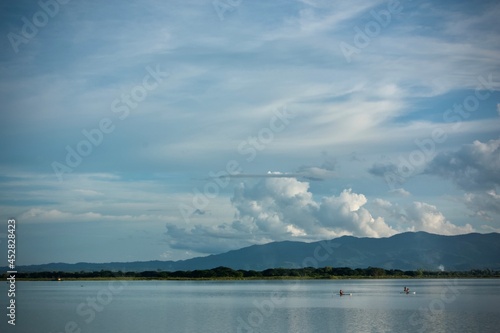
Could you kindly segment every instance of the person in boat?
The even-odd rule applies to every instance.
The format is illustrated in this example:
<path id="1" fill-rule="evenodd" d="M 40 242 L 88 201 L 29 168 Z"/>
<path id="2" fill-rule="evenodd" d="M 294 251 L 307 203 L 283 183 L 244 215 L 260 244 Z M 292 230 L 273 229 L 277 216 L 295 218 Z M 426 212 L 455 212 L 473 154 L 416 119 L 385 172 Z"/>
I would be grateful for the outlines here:
<path id="1" fill-rule="evenodd" d="M 407 295 L 409 293 L 410 289 L 409 288 L 405 286 L 404 289 L 404 291 Z"/>
<path id="2" fill-rule="evenodd" d="M 342 296 L 344 295 L 344 292 L 341 290 L 340 289 L 339 295 Z"/>

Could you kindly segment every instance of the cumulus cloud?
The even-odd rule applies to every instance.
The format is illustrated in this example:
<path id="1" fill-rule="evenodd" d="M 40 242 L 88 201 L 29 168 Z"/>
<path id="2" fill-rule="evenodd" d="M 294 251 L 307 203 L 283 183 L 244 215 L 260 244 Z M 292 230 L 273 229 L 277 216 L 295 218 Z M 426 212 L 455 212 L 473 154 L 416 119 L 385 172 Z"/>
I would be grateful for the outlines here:
<path id="1" fill-rule="evenodd" d="M 237 210 L 236 219 L 245 224 L 262 232 L 269 234 L 270 238 L 279 239 L 286 239 L 291 236 L 290 227 L 306 230 L 306 234 L 310 234 L 317 223 L 314 217 L 314 213 L 318 208 L 318 204 L 312 199 L 312 193 L 308 191 L 310 185 L 306 182 L 301 182 L 294 178 L 273 178 L 263 180 L 252 186 L 242 183 L 235 190 L 232 200 L 233 205 Z"/>
<path id="2" fill-rule="evenodd" d="M 363 207 L 367 202 L 366 197 L 362 194 L 353 193 L 350 189 L 342 192 L 339 197 L 331 196 L 323 199 L 320 209 L 320 219 L 326 223 L 332 223 L 328 226 L 339 233 L 347 231 L 352 234 L 361 236 L 380 237 L 393 235 L 397 232 L 386 224 L 383 218 L 380 217 L 374 218 L 368 210 Z"/>
<path id="3" fill-rule="evenodd" d="M 414 231 L 425 231 L 438 234 L 450 235 L 459 234 L 463 234 L 475 231 L 469 223 L 464 226 L 457 226 L 448 221 L 442 213 L 438 210 L 436 206 L 421 202 L 412 202 L 414 203 L 405 210 L 406 213 L 403 218 L 403 222 L 407 225 L 409 230 Z"/>
<path id="4" fill-rule="evenodd" d="M 422 231 L 447 235 L 468 233 L 474 231 L 471 225 L 458 226 L 449 221 L 435 206 L 421 202 L 416 202 L 406 207 L 402 207 L 389 201 L 377 198 L 370 202 L 364 194 L 355 192 L 351 189 L 345 189 L 339 194 L 315 199 L 309 189 L 309 183 L 291 177 L 287 178 L 265 178 L 252 185 L 241 183 L 235 188 L 231 203 L 236 210 L 234 221 L 209 225 L 192 225 L 184 228 L 171 224 L 167 225 L 166 237 L 170 246 L 177 249 L 189 249 L 204 253 L 215 253 L 243 247 L 252 244 L 259 244 L 275 241 L 290 240 L 311 241 L 334 238 L 344 235 L 350 235 L 362 237 L 387 237 L 403 231 Z"/>
<path id="5" fill-rule="evenodd" d="M 337 237 L 343 235 L 348 235 L 378 237 L 394 235 L 396 231 L 387 224 L 382 217 L 375 217 L 364 207 L 368 201 L 365 195 L 356 193 L 349 189 L 344 190 L 337 196 L 324 197 L 320 200 L 315 200 L 309 189 L 309 183 L 290 178 L 267 178 L 259 180 L 254 186 L 242 183 L 237 186 L 231 199 L 232 204 L 236 210 L 235 219 L 230 223 L 224 223 L 214 226 L 198 225 L 182 228 L 172 225 L 167 225 L 166 236 L 171 247 L 176 248 L 194 249 L 200 252 L 208 253 L 219 252 L 232 248 L 237 248 L 251 244 L 293 239 L 297 240 L 310 241 Z"/>
<path id="6" fill-rule="evenodd" d="M 441 152 L 433 159 L 426 169 L 426 173 L 433 174 L 452 180 L 458 186 L 466 191 L 479 190 L 491 190 L 500 185 L 500 139 L 496 139 L 484 143 L 476 140 L 471 144 L 463 145 L 458 151 L 452 152 Z"/>
<path id="7" fill-rule="evenodd" d="M 288 238 L 291 230 L 299 229 L 302 237 L 308 239 L 319 239 L 347 234 L 361 236 L 372 236 L 376 237 L 390 235 L 396 233 L 380 218 L 374 218 L 367 209 L 363 207 L 367 202 L 367 198 L 362 194 L 353 193 L 351 189 L 343 190 L 339 196 L 333 196 L 325 197 L 319 201 L 314 200 L 312 194 L 309 190 L 309 184 L 293 178 L 286 178 L 282 179 L 269 179 L 253 187 L 241 186 L 236 190 L 233 202 L 238 211 L 237 216 L 239 220 L 254 225 L 260 230 L 268 232 L 273 232 L 275 237 Z"/>
<path id="8" fill-rule="evenodd" d="M 377 198 L 373 201 L 374 207 L 374 211 L 383 216 L 394 225 L 398 231 L 423 231 L 438 234 L 451 235 L 469 233 L 474 231 L 473 227 L 469 224 L 462 226 L 458 226 L 449 221 L 444 215 L 436 206 L 421 202 L 416 201 L 409 205 L 403 207 L 385 200 Z"/>
<path id="9" fill-rule="evenodd" d="M 500 184 L 500 139 L 495 139 L 484 143 L 476 140 L 471 144 L 464 145 L 457 151 L 439 153 L 427 167 L 426 173 L 437 175 L 446 179 L 450 179 L 454 183 L 461 189 L 467 192 L 464 197 L 464 201 L 467 207 L 473 211 L 472 215 L 487 219 L 491 219 L 491 214 L 500 214 L 500 196 L 498 196 Z"/>

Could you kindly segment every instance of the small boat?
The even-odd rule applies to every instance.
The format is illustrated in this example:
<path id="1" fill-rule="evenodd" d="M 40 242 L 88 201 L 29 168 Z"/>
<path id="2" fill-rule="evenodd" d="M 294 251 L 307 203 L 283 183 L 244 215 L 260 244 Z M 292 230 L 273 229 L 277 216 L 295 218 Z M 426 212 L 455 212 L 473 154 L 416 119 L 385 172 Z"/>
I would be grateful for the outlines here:
<path id="1" fill-rule="evenodd" d="M 343 292 L 341 293 L 337 293 L 334 295 L 345 296 L 352 296 L 352 293 L 347 293 Z"/>

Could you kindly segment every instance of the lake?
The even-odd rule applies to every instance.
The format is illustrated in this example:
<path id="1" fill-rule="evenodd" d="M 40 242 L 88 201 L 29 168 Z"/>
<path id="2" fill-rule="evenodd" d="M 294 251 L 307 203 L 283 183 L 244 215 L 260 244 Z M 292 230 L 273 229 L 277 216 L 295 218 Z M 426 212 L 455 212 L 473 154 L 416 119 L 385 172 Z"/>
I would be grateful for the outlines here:
<path id="1" fill-rule="evenodd" d="M 7 284 L 3 283 L 0 300 L 3 311 L 0 332 L 44 333 L 113 332 L 125 333 L 130 332 L 271 332 L 275 333 L 308 332 L 498 332 L 500 327 L 500 279 L 472 279 L 432 280 L 329 280 L 257 281 L 86 281 L 36 282 L 18 281 L 16 287 L 16 327 L 7 324 Z M 411 294 L 402 293 L 404 286 L 410 287 Z M 351 295 L 338 296 L 339 289 Z"/>

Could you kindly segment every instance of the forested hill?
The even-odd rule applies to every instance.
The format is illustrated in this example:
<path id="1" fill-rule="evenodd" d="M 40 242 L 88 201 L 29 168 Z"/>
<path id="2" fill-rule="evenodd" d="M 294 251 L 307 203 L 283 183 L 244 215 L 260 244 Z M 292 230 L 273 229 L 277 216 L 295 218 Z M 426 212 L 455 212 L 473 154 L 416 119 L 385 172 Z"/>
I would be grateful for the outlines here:
<path id="1" fill-rule="evenodd" d="M 210 269 L 221 266 L 236 269 L 260 271 L 271 268 L 332 267 L 345 267 L 356 268 L 379 267 L 385 269 L 467 271 L 475 269 L 485 269 L 500 270 L 500 233 L 482 234 L 475 233 L 453 236 L 436 235 L 423 232 L 408 232 L 385 238 L 361 238 L 345 236 L 331 240 L 309 243 L 285 241 L 252 246 L 219 254 L 179 261 L 160 261 L 97 263 L 78 263 L 74 264 L 54 263 L 42 265 L 17 266 L 18 272 L 57 271 L 74 272 L 107 270 L 124 272 L 197 270 Z"/>

